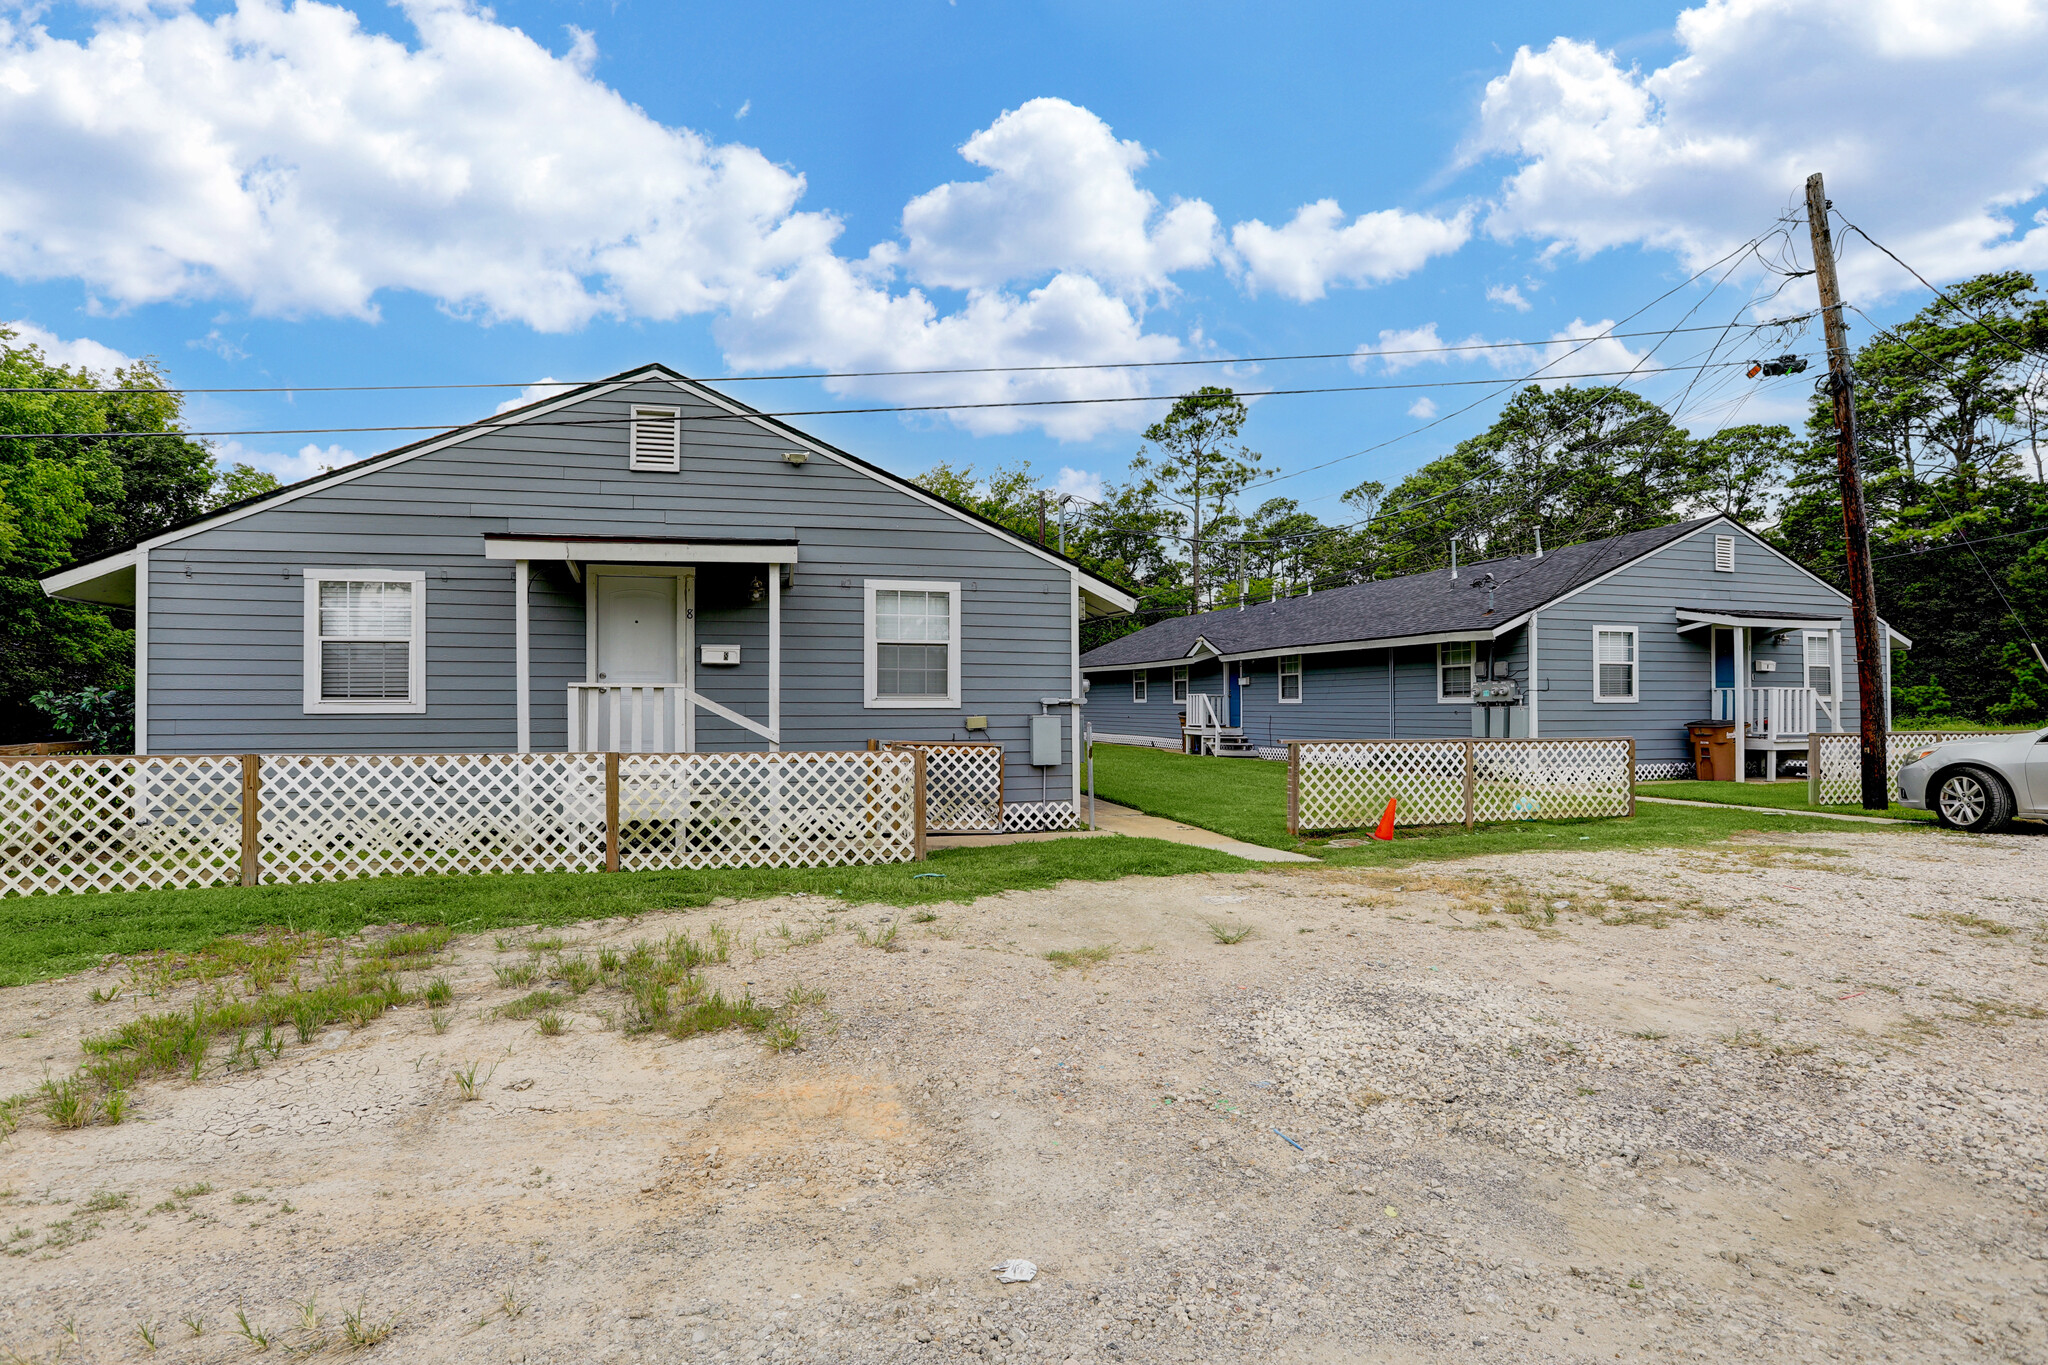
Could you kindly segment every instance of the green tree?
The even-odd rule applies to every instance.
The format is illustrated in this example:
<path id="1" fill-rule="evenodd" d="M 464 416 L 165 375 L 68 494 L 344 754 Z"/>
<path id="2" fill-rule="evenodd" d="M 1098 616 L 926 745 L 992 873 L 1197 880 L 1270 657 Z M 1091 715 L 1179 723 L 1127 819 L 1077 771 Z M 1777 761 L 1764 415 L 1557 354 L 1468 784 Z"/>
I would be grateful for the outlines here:
<path id="1" fill-rule="evenodd" d="M 1229 514 L 1236 497 L 1261 471 L 1262 455 L 1243 446 L 1238 440 L 1248 416 L 1246 405 L 1227 387 L 1206 386 L 1177 400 L 1166 416 L 1143 432 L 1148 446 L 1130 464 L 1146 500 L 1163 503 L 1178 514 L 1175 530 L 1186 536 L 1189 558 L 1189 614 L 1198 612 L 1216 596 L 1208 581 L 1217 566 L 1204 564 L 1205 540 L 1215 537 L 1215 521 Z"/>
<path id="2" fill-rule="evenodd" d="M 1617 535 L 1673 521 L 1708 489 L 1699 451 L 1663 409 L 1627 389 L 1530 386 L 1511 399 L 1489 429 L 1412 473 L 1388 494 L 1377 527 L 1391 573 L 1411 573 L 1448 565 L 1453 537 L 1466 561 L 1534 550 L 1538 533 L 1547 547 Z"/>
<path id="3" fill-rule="evenodd" d="M 1705 486 L 1700 497 L 1705 504 L 1751 526 L 1773 522 L 1783 485 L 1802 453 L 1799 439 L 1787 426 L 1750 424 L 1726 428 L 1695 443 L 1694 458 Z"/>
<path id="4" fill-rule="evenodd" d="M 182 404 L 153 362 L 145 361 L 104 376 L 52 363 L 37 347 L 15 344 L 15 334 L 0 328 L 0 404 L 0 500 L 0 739 L 33 738 L 45 731 L 48 723 L 29 702 L 34 693 L 125 686 L 131 681 L 132 613 L 49 599 L 34 580 L 65 563 L 133 542 L 206 510 L 216 479 L 210 452 L 178 432 Z M 136 390 L 111 394 L 92 391 L 106 387 Z"/>
<path id="5" fill-rule="evenodd" d="M 1854 356 L 1860 457 L 1880 613 L 1915 643 L 1893 657 L 1894 711 L 1928 712 L 1939 697 L 1958 716 L 1979 720 L 2018 713 L 2033 703 L 2026 638 L 2048 639 L 2048 497 L 2036 461 L 2041 430 L 2034 410 L 2048 338 L 2048 307 L 2025 272 L 1997 272 L 1957 284 L 1906 322 L 1870 338 Z M 1798 561 L 1833 584 L 1845 583 L 1842 520 L 1831 411 L 1817 396 L 1795 461 L 1774 539 Z"/>

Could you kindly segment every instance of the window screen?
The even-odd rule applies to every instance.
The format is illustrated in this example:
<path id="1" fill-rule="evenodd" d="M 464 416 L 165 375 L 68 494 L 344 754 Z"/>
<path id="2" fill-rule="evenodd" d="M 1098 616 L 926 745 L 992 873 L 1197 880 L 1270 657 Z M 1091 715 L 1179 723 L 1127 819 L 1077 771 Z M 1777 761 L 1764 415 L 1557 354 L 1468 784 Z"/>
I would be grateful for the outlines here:
<path id="1" fill-rule="evenodd" d="M 1472 691 L 1474 646 L 1471 641 L 1443 643 L 1439 647 L 1440 698 L 1469 698 Z"/>
<path id="2" fill-rule="evenodd" d="M 876 643 L 876 695 L 938 697 L 947 695 L 951 642 L 951 600 L 948 592 L 879 590 L 875 594 Z"/>
<path id="3" fill-rule="evenodd" d="M 1301 700 L 1302 690 L 1302 656 L 1283 656 L 1279 662 L 1279 701 L 1294 702 Z"/>
<path id="4" fill-rule="evenodd" d="M 320 698 L 335 701 L 409 701 L 414 627 L 414 586 L 408 582 L 372 581 L 321 581 L 318 586 L 318 624 L 320 659 Z"/>
<path id="5" fill-rule="evenodd" d="M 1630 700 L 1635 696 L 1636 638 L 1632 630 L 1602 630 L 1597 633 L 1596 660 L 1598 698 L 1605 700 Z"/>
<path id="6" fill-rule="evenodd" d="M 1188 699 L 1189 687 L 1188 670 L 1187 666 L 1177 666 L 1173 669 L 1172 680 L 1172 698 L 1175 703 L 1185 703 Z"/>

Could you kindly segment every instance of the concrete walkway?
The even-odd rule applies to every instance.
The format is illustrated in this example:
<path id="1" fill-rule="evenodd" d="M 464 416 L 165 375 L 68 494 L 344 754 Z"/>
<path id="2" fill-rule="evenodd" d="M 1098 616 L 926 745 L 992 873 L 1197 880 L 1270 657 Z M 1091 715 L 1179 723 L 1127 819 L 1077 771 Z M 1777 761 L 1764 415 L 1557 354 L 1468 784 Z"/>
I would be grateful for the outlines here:
<path id="1" fill-rule="evenodd" d="M 1180 844 L 1217 850 L 1251 861 L 1313 863 L 1319 861 L 1309 855 L 1246 843 L 1202 828 L 1150 815 L 1106 801 L 1096 802 L 1097 830 L 1062 831 L 984 835 L 934 835 L 927 838 L 928 849 L 975 847 L 1081 837 L 1102 837 L 1112 834 L 1159 839 Z M 1084 796 L 1082 809 L 1085 816 L 1087 804 Z"/>
<path id="2" fill-rule="evenodd" d="M 1708 809 L 1740 810 L 1755 813 L 1830 819 L 1841 821 L 1903 825 L 1931 824 L 1933 822 L 1891 817 L 1881 817 L 1777 807 L 1761 807 L 1648 796 L 1638 793 L 1636 801 Z"/>

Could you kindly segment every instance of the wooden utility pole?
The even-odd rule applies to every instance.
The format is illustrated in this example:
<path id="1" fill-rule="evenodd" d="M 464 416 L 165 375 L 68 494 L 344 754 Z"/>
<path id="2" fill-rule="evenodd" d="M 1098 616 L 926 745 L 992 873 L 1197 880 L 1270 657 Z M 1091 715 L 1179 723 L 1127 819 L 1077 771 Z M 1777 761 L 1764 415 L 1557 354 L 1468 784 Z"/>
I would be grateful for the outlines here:
<path id="1" fill-rule="evenodd" d="M 1884 658 L 1889 643 L 1877 614 L 1866 514 L 1858 461 L 1852 366 L 1830 232 L 1827 200 L 1821 173 L 1814 173 L 1806 181 L 1806 201 L 1827 350 L 1845 540 L 1845 562 L 1855 635 L 1861 748 L 1861 796 L 1864 809 L 1883 810 L 1889 806 Z"/>

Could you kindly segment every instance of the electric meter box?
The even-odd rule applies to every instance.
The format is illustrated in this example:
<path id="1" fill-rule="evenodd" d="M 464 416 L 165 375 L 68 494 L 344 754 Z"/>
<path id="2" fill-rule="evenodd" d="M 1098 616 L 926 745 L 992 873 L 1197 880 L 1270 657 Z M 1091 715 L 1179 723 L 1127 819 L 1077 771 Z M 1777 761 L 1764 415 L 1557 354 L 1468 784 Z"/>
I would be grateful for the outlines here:
<path id="1" fill-rule="evenodd" d="M 1506 678 L 1480 679 L 1474 684 L 1471 696 L 1474 705 L 1488 707 L 1516 706 L 1521 703 L 1521 697 L 1518 685 L 1514 680 Z"/>
<path id="2" fill-rule="evenodd" d="M 1055 767 L 1060 763 L 1062 750 L 1061 717 L 1057 715 L 1039 715 L 1030 718 L 1030 762 L 1032 766 Z"/>

